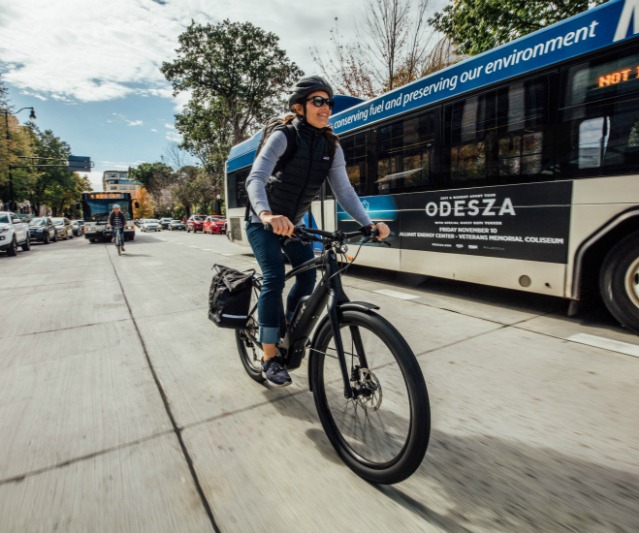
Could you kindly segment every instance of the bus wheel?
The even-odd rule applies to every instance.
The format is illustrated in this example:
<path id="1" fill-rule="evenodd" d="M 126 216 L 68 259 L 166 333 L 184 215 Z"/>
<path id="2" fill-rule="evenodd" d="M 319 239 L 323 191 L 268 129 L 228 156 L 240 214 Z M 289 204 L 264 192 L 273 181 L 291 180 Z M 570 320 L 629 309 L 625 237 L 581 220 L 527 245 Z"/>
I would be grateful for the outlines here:
<path id="1" fill-rule="evenodd" d="M 604 302 L 611 313 L 621 324 L 639 333 L 639 231 L 627 236 L 614 246 L 605 258 L 600 274 L 600 291 Z"/>

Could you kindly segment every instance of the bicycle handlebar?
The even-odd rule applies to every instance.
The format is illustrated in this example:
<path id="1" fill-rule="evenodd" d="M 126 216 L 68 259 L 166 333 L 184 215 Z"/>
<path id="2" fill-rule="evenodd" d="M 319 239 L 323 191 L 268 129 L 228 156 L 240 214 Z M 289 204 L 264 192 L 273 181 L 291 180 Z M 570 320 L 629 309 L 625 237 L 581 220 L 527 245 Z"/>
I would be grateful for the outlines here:
<path id="1" fill-rule="evenodd" d="M 357 237 L 363 236 L 367 238 L 366 242 L 374 240 L 379 236 L 378 230 L 374 230 L 367 226 L 363 226 L 356 230 L 347 232 L 339 230 L 331 232 L 313 228 L 308 228 L 304 226 L 295 226 L 294 235 L 288 239 L 315 240 L 323 242 L 336 242 L 341 243 L 346 240 Z M 267 223 L 263 225 L 267 231 L 272 231 L 271 225 Z M 377 242 L 390 246 L 390 242 L 382 241 Z M 320 237 L 318 240 L 314 237 Z"/>

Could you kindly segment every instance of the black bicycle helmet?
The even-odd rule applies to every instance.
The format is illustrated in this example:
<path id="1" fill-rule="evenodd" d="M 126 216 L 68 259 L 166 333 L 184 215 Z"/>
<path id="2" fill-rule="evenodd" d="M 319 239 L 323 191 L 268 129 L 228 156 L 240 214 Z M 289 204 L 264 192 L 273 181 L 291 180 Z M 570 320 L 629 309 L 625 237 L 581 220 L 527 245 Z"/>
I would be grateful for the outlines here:
<path id="1" fill-rule="evenodd" d="M 318 76 L 302 77 L 291 89 L 289 100 L 289 109 L 292 111 L 293 104 L 302 102 L 312 93 L 318 91 L 326 91 L 331 99 L 334 95 L 332 87 L 322 78 Z"/>

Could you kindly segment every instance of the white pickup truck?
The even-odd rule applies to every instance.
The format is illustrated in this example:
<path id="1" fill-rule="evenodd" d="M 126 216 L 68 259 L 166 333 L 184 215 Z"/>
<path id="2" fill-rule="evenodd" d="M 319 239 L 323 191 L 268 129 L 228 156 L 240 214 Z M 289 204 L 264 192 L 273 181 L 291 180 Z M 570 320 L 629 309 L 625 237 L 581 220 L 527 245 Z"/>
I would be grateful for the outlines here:
<path id="1" fill-rule="evenodd" d="M 19 245 L 25 251 L 30 250 L 29 228 L 28 224 L 20 219 L 15 213 L 7 211 L 0 211 L 0 251 L 6 251 L 9 256 L 15 256 Z"/>

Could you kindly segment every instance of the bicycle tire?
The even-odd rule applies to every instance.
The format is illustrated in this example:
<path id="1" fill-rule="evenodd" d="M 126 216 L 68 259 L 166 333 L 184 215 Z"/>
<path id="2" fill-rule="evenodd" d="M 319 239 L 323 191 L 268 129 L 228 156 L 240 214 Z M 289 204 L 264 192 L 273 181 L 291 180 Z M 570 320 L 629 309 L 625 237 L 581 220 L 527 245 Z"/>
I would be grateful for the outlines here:
<path id="1" fill-rule="evenodd" d="M 263 354 L 261 346 L 257 339 L 259 330 L 257 312 L 257 299 L 259 295 L 259 290 L 255 285 L 252 290 L 251 302 L 249 307 L 252 311 L 249 315 L 246 327 L 235 330 L 237 346 L 241 361 L 248 375 L 254 380 L 259 383 L 263 383 L 265 379 L 262 375 L 261 361 Z"/>
<path id="2" fill-rule="evenodd" d="M 363 395 L 356 399 L 345 399 L 344 386 L 330 321 L 326 321 L 320 327 L 310 351 L 310 377 L 316 408 L 324 430 L 340 458 L 357 474 L 368 481 L 379 484 L 391 484 L 406 480 L 420 465 L 426 452 L 430 435 L 430 408 L 426 384 L 418 362 L 406 341 L 388 321 L 376 313 L 353 310 L 346 310 L 341 313 L 340 330 L 351 377 L 351 385 L 370 392 L 370 396 Z M 359 370 L 359 377 L 354 380 L 353 368 L 361 359 L 357 356 L 363 348 L 366 355 L 368 372 Z M 361 341 L 356 347 L 358 335 Z"/>

